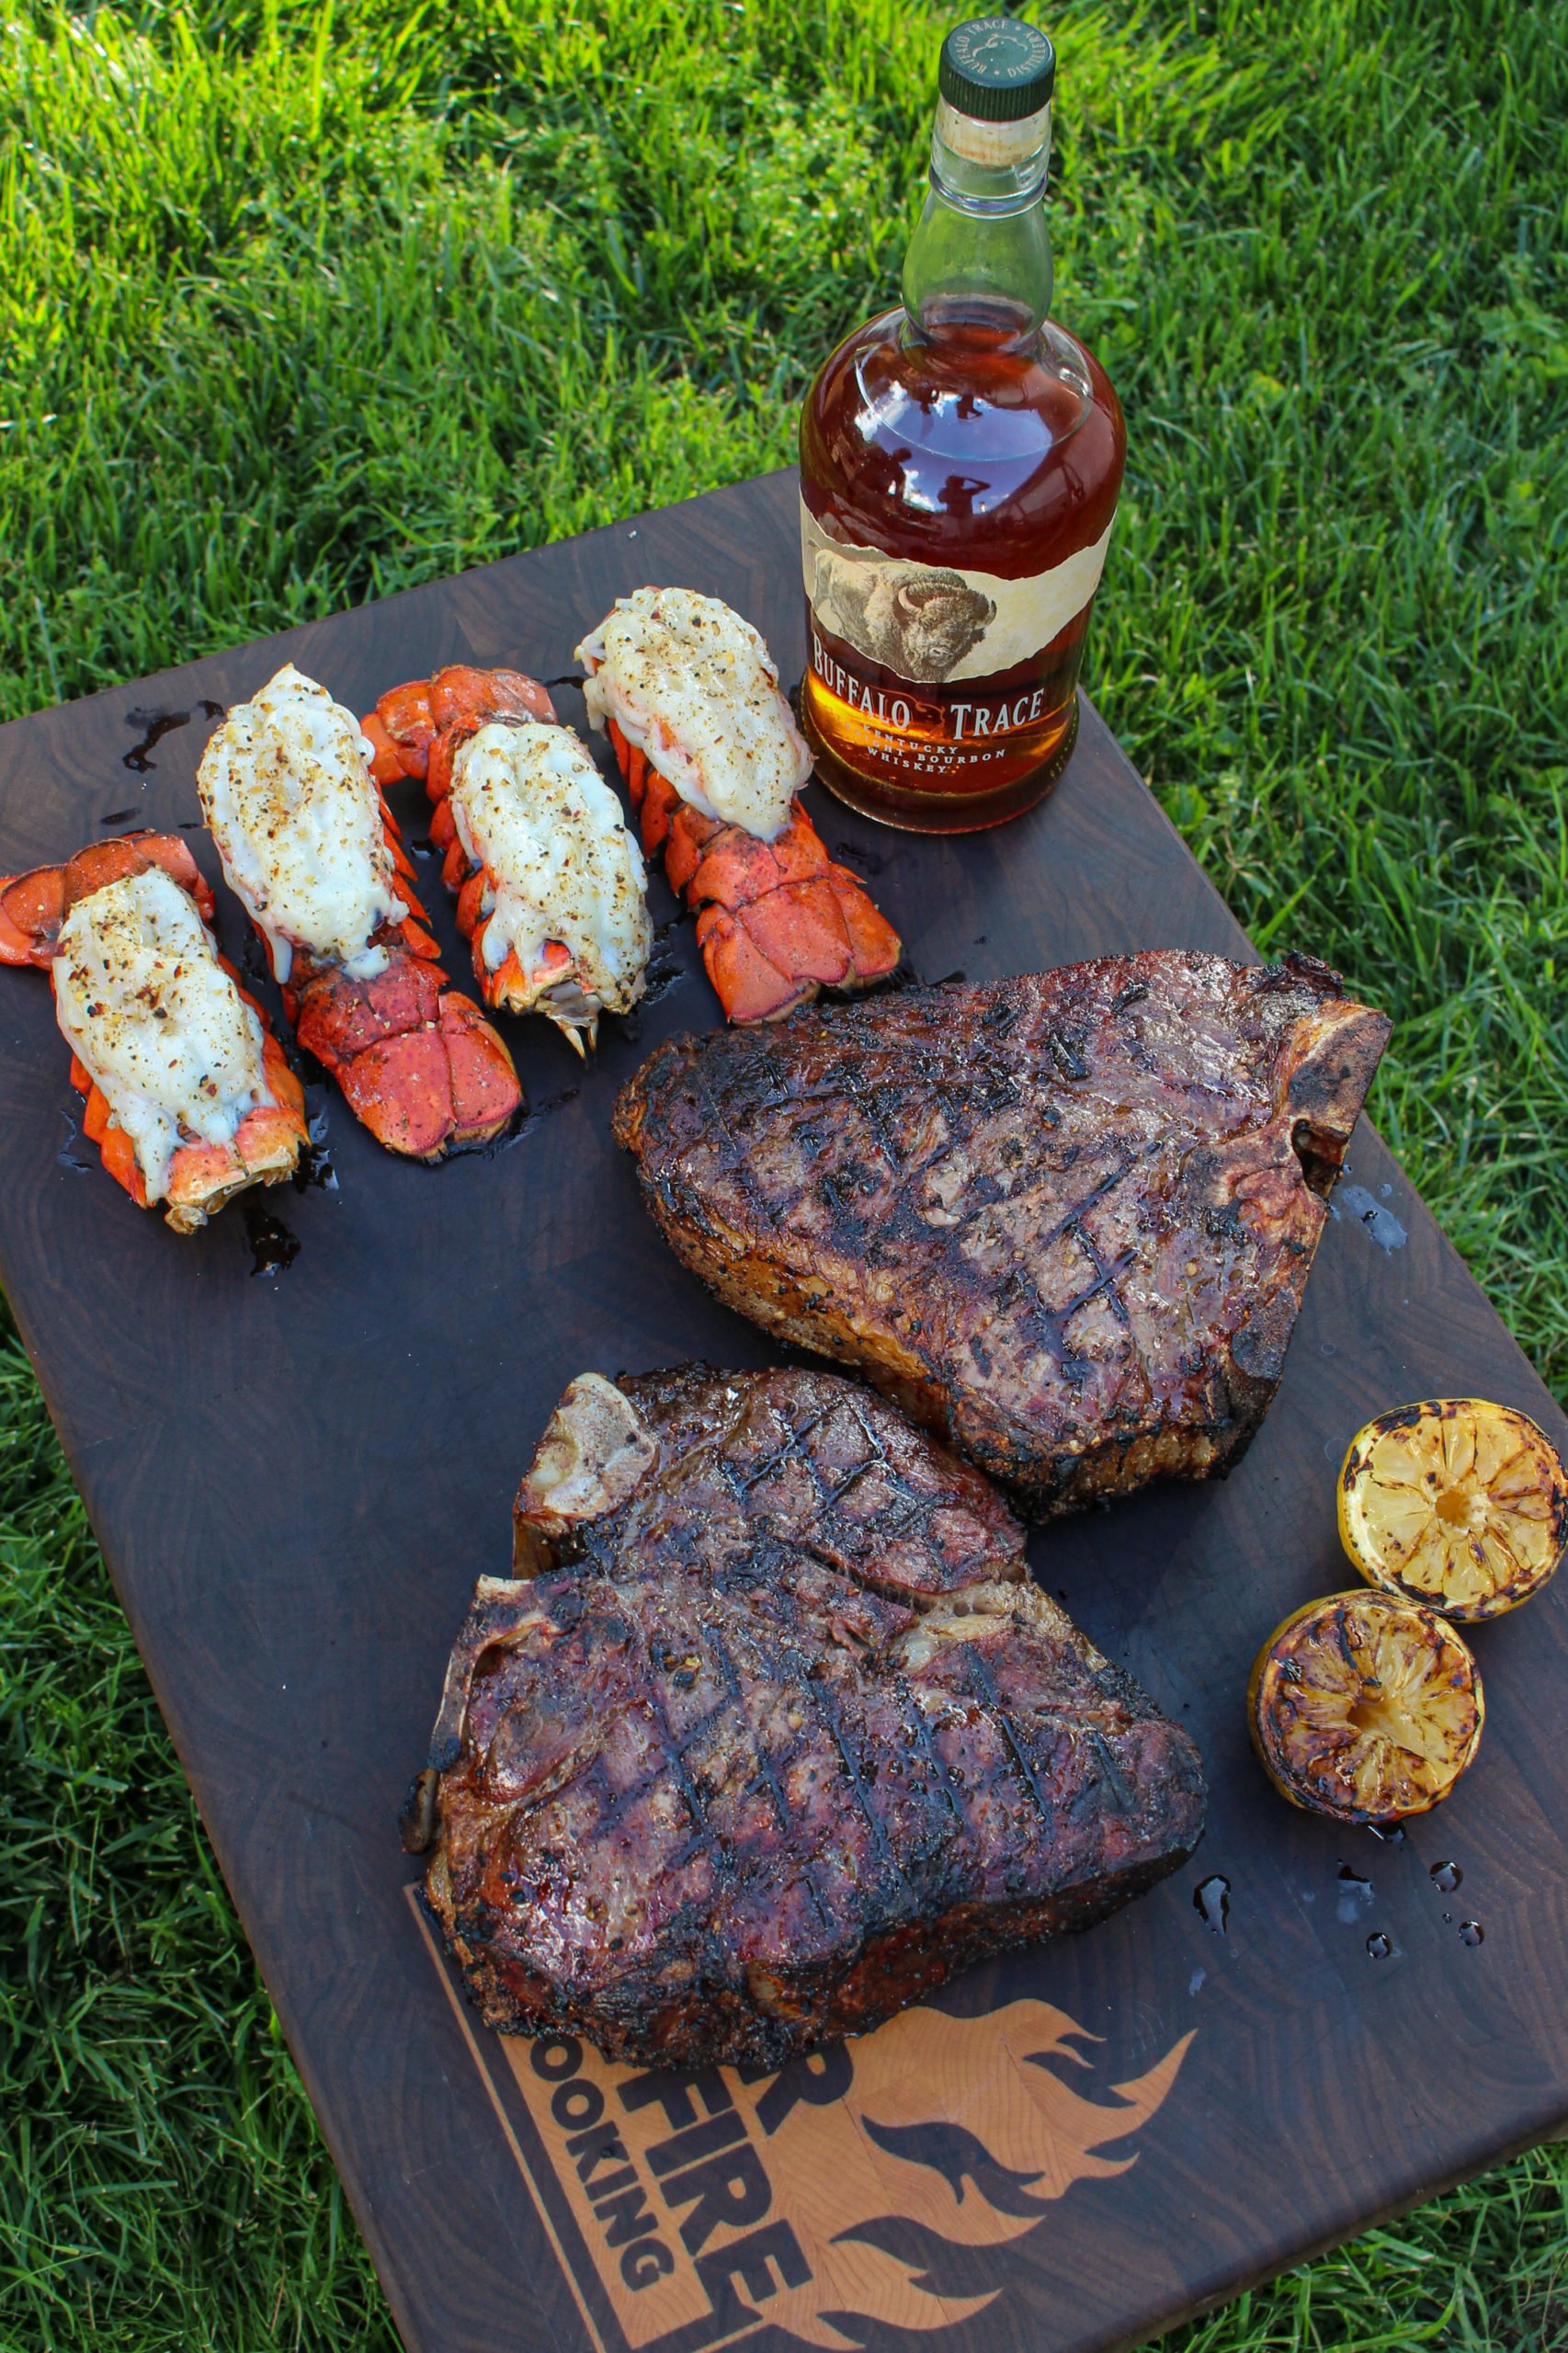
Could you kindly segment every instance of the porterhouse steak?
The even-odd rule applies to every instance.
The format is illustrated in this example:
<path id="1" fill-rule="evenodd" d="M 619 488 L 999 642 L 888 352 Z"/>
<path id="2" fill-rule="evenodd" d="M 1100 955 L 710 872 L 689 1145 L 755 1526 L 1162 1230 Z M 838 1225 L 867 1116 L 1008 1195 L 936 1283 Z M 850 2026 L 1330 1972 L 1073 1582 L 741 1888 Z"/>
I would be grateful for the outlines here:
<path id="1" fill-rule="evenodd" d="M 1176 1867 L 1199 1837 L 1205 1796 L 1197 1749 L 1025 1576 L 1022 1530 L 987 1483 L 869 1391 L 823 1370 L 724 1373 L 688 1368 L 620 1381 L 583 1375 L 565 1392 L 518 1494 L 514 1579 L 483 1581 L 452 1654 L 429 1765 L 411 1796 L 404 1840 L 430 1851 L 426 1896 L 488 2023 L 506 2030 L 585 2033 L 609 2056 L 649 2063 L 776 2065 L 821 2040 L 868 2029 L 976 1961 L 1028 1939 L 1092 1924 Z"/>
<path id="2" fill-rule="evenodd" d="M 614 1132 L 635 1155 L 646 1203 L 678 1256 L 733 1307 L 782 1337 L 856 1366 L 1041 1514 L 1136 1488 L 1156 1475 L 1204 1476 L 1237 1458 L 1272 1400 L 1338 1167 L 1390 1029 L 1385 1017 L 1344 996 L 1337 975 L 1310 958 L 1250 967 L 1196 951 L 1144 951 L 983 986 L 942 986 L 800 1012 L 777 1026 L 678 1038 L 653 1053 L 618 1099 Z"/>

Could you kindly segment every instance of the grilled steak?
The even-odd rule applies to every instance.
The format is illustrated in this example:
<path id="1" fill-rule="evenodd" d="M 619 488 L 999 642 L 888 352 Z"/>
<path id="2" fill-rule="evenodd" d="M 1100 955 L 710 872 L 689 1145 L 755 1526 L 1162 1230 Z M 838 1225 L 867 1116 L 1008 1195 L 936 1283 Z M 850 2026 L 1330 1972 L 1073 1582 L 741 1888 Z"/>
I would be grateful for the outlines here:
<path id="1" fill-rule="evenodd" d="M 431 1756 L 404 1817 L 407 1844 L 431 1847 L 426 1895 L 488 2023 L 506 2030 L 584 2032 L 609 2056 L 656 2064 L 778 2063 L 819 2041 L 868 2029 L 975 1961 L 1028 1939 L 1095 1922 L 1176 1867 L 1199 1837 L 1205 1796 L 1197 1749 L 1025 1576 L 1021 1529 L 985 1482 L 868 1391 L 824 1371 L 726 1374 L 691 1368 L 611 1383 L 585 1374 L 567 1389 L 517 1497 L 516 1579 L 483 1581 L 452 1655 Z"/>
<path id="2" fill-rule="evenodd" d="M 980 986 L 948 986 L 799 1012 L 776 1027 L 678 1039 L 655 1051 L 619 1097 L 614 1132 L 635 1155 L 648 1207 L 678 1256 L 731 1305 L 780 1336 L 852 1364 L 1042 1514 L 1136 1488 L 1157 1475 L 1203 1476 L 1237 1458 L 1272 1400 L 1336 1173 L 1390 1028 L 1384 1017 L 1343 996 L 1337 976 L 1311 959 L 1251 968 L 1197 952 L 1147 951 Z"/>

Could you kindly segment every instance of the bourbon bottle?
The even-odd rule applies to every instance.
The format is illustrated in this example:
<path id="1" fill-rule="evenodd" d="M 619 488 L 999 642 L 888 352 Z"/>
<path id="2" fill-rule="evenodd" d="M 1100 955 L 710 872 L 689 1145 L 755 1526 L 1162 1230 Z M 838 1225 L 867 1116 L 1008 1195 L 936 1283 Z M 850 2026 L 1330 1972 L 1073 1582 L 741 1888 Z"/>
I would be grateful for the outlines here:
<path id="1" fill-rule="evenodd" d="M 996 15 L 960 25 L 943 42 L 928 197 L 904 260 L 902 305 L 857 328 L 825 360 L 805 402 L 801 426 L 801 515 L 809 649 L 801 710 L 824 783 L 849 804 L 891 824 L 927 832 L 966 831 L 997 824 L 1042 800 L 1066 763 L 1077 729 L 1076 685 L 1090 608 L 1101 575 L 1123 471 L 1125 436 L 1118 398 L 1095 358 L 1049 317 L 1053 269 L 1044 209 L 1055 63 L 1051 42 L 1031 25 Z"/>

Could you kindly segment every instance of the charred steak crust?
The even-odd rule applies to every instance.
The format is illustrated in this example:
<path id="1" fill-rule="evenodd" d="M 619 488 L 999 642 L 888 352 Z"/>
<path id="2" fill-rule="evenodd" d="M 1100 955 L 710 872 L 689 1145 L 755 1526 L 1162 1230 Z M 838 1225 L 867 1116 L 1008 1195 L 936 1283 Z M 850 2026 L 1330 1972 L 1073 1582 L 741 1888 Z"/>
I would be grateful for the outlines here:
<path id="1" fill-rule="evenodd" d="M 574 1520 L 551 1548 L 551 1561 L 589 1561 L 608 1574 L 632 1552 L 650 1571 L 686 1568 L 693 1559 L 745 1555 L 754 1580 L 797 1550 L 894 1601 L 935 1597 L 983 1581 L 1025 1578 L 1024 1534 L 1011 1510 L 982 1474 L 911 1424 L 881 1395 L 838 1375 L 785 1368 L 741 1375 L 691 1365 L 621 1380 L 615 1387 L 652 1434 L 658 1459 L 617 1515 Z M 529 1530 L 551 1522 L 551 1503 L 560 1490 L 539 1493 L 537 1460 L 517 1497 L 516 1564 L 524 1571 L 536 1555 Z"/>
<path id="2" fill-rule="evenodd" d="M 613 1386 L 588 1375 L 569 1387 L 519 1494 L 519 1558 L 540 1564 L 535 1576 L 482 1583 L 453 1653 L 428 1768 L 411 1801 L 407 1843 L 431 1847 L 426 1895 L 487 2022 L 506 2031 L 585 2033 L 608 2056 L 640 2063 L 777 2065 L 820 2041 L 867 2029 L 977 1961 L 1041 1935 L 1092 1924 L 1179 1865 L 1200 1836 L 1205 1795 L 1197 1748 L 1024 1576 L 1021 1529 L 983 1480 L 858 1385 L 810 1370 L 728 1375 L 690 1368 Z"/>
<path id="3" fill-rule="evenodd" d="M 1386 1017 L 1343 996 L 1337 974 L 1308 957 L 1253 967 L 1196 951 L 1145 951 L 982 986 L 945 986 L 801 1011 L 772 1028 L 681 1037 L 656 1050 L 619 1097 L 613 1132 L 635 1157 L 647 1206 L 678 1257 L 732 1306 L 779 1336 L 854 1366 L 1044 1515 L 1167 1476 L 1203 1477 L 1237 1459 L 1272 1401 L 1337 1171 L 1390 1029 Z"/>

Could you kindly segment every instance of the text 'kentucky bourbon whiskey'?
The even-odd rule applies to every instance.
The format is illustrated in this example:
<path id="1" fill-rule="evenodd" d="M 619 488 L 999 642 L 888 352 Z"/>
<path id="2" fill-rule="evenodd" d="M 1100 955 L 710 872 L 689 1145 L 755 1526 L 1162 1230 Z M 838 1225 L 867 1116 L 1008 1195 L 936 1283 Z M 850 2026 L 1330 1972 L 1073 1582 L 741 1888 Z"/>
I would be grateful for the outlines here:
<path id="1" fill-rule="evenodd" d="M 810 638 L 801 710 L 824 780 L 842 800 L 892 824 L 932 832 L 994 825 L 1041 800 L 1063 767 L 1076 732 L 1076 686 L 1087 620 L 1105 561 L 1124 463 L 1120 405 L 1098 362 L 1048 317 L 1053 274 L 1044 209 L 1055 61 L 1051 43 L 1031 25 L 994 16 L 960 25 L 942 44 L 929 195 L 903 265 L 903 305 L 863 324 L 829 356 L 808 394 L 801 427 L 801 535 Z"/>

